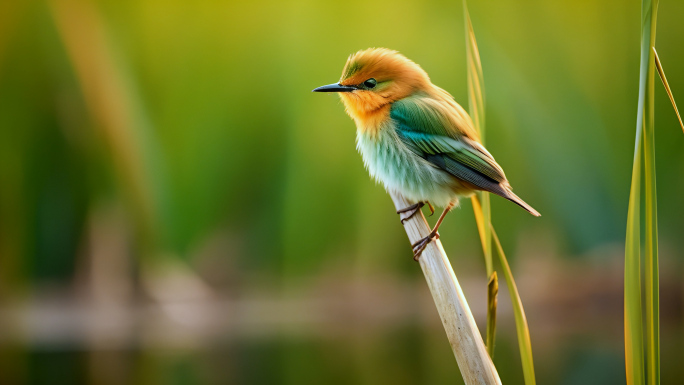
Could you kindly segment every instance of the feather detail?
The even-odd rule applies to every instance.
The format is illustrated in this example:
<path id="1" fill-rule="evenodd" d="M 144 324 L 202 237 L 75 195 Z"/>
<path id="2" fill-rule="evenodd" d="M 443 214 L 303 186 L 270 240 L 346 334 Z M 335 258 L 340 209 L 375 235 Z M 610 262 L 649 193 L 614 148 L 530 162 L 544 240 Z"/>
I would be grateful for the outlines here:
<path id="1" fill-rule="evenodd" d="M 488 191 L 512 201 L 536 216 L 540 214 L 512 192 L 503 170 L 488 151 L 477 141 L 472 138 L 467 129 L 472 127 L 470 119 L 459 119 L 459 113 L 447 108 L 442 109 L 443 105 L 426 95 L 418 95 L 400 100 L 391 106 L 390 116 L 396 127 L 398 137 L 415 155 L 424 159 L 436 167 L 446 172 L 461 182 L 461 185 L 469 185 L 474 190 Z"/>
<path id="2" fill-rule="evenodd" d="M 361 107 L 365 102 L 363 96 L 359 96 L 351 95 L 349 102 L 345 102 L 346 111 L 355 121 L 357 126 L 357 130 L 370 136 L 375 137 L 382 126 L 389 119 L 390 105 L 385 105 L 370 111 Z"/>

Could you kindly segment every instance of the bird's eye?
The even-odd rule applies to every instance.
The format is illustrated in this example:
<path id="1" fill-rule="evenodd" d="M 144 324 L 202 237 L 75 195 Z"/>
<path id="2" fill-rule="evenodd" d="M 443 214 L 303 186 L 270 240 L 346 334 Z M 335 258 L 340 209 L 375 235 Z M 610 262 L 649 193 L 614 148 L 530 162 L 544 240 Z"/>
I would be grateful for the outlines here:
<path id="1" fill-rule="evenodd" d="M 370 89 L 374 88 L 377 84 L 377 81 L 373 78 L 371 78 L 363 82 L 363 85 L 369 89 Z"/>

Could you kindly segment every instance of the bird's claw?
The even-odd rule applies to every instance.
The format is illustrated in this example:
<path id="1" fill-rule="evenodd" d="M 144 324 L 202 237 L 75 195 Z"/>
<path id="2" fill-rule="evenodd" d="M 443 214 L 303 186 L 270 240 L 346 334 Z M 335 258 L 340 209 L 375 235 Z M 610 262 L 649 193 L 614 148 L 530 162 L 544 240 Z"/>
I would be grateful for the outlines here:
<path id="1" fill-rule="evenodd" d="M 412 246 L 414 254 L 413 260 L 418 261 L 420 256 L 430 242 L 434 239 L 439 239 L 439 234 L 436 232 L 431 232 L 428 236 L 416 242 Z"/>
<path id="2" fill-rule="evenodd" d="M 411 211 L 411 214 L 405 218 L 401 219 L 401 223 L 403 224 L 417 214 L 420 210 L 425 204 L 424 202 L 418 202 L 403 209 L 397 210 L 397 214 L 399 214 Z M 434 210 L 430 204 L 428 203 L 429 207 L 434 214 Z"/>

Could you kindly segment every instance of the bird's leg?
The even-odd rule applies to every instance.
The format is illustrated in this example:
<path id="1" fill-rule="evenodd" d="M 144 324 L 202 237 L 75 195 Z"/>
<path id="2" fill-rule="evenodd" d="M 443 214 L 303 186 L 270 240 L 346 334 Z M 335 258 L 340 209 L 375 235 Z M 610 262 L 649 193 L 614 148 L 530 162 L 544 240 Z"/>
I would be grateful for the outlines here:
<path id="1" fill-rule="evenodd" d="M 408 217 L 401 219 L 401 223 L 404 224 L 404 222 L 416 215 L 425 204 L 424 202 L 419 202 L 399 210 L 397 210 L 397 214 L 400 214 L 406 212 L 412 211 L 410 215 Z M 434 212 L 431 205 L 428 203 L 430 206 L 432 211 Z"/>
<path id="2" fill-rule="evenodd" d="M 454 205 L 450 204 L 445 208 L 443 212 L 440 216 L 435 226 L 428 236 L 418 241 L 412 245 L 414 253 L 414 260 L 417 261 L 424 250 L 431 241 L 439 238 L 438 229 L 447 213 L 452 209 Z"/>

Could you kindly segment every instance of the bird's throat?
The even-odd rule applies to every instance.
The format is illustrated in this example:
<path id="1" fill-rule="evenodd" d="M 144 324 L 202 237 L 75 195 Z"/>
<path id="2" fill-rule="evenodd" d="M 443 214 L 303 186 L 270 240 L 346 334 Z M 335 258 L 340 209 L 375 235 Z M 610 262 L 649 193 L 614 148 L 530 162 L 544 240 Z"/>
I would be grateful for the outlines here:
<path id="1" fill-rule="evenodd" d="M 342 99 L 345 105 L 347 114 L 356 122 L 357 128 L 361 133 L 375 137 L 386 120 L 389 119 L 390 105 L 389 103 L 382 104 L 378 103 L 373 103 L 373 101 L 351 95 L 341 94 Z"/>

